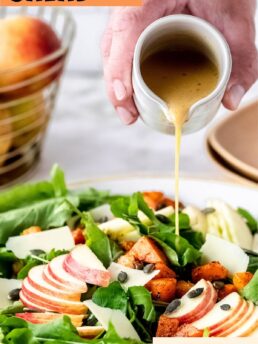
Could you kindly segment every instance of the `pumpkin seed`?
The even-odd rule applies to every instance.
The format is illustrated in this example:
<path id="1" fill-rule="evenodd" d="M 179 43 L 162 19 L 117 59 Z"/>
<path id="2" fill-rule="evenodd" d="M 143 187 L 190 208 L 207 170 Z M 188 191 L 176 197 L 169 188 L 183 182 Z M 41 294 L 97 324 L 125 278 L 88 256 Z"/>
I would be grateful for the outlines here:
<path id="1" fill-rule="evenodd" d="M 199 288 L 195 289 L 191 291 L 187 294 L 188 297 L 192 299 L 193 298 L 195 298 L 199 296 L 203 293 L 204 289 L 205 288 Z"/>
<path id="2" fill-rule="evenodd" d="M 16 288 L 16 289 L 11 290 L 8 295 L 8 299 L 11 301 L 18 301 L 19 299 L 19 294 L 21 289 L 20 288 Z"/>
<path id="3" fill-rule="evenodd" d="M 214 281 L 213 284 L 214 288 L 218 290 L 222 289 L 224 286 L 226 284 L 222 281 Z"/>
<path id="4" fill-rule="evenodd" d="M 174 311 L 178 309 L 178 308 L 181 304 L 181 301 L 178 299 L 176 299 L 172 301 L 167 307 L 165 311 L 165 314 L 170 314 L 174 312 Z"/>
<path id="5" fill-rule="evenodd" d="M 126 272 L 122 271 L 118 274 L 118 277 L 117 278 L 120 283 L 125 283 L 128 279 L 128 274 Z"/>
<path id="6" fill-rule="evenodd" d="M 209 214 L 213 213 L 217 210 L 216 209 L 211 207 L 208 207 L 204 209 L 203 208 L 202 213 L 206 215 Z"/>
<path id="7" fill-rule="evenodd" d="M 225 311 L 227 311 L 231 309 L 231 306 L 228 304 L 224 304 L 220 306 L 221 309 Z"/>
<path id="8" fill-rule="evenodd" d="M 145 265 L 143 269 L 144 273 L 148 273 L 146 274 L 153 272 L 155 268 L 155 265 L 153 264 L 149 264 Z"/>

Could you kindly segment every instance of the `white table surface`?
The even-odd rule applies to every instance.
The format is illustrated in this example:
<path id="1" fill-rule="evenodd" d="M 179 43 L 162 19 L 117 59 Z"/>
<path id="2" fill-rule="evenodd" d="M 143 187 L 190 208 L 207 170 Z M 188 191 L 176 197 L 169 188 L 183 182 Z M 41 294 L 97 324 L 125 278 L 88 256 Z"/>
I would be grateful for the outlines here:
<path id="1" fill-rule="evenodd" d="M 174 138 L 151 130 L 140 121 L 131 126 L 123 126 L 107 99 L 102 75 L 100 70 L 101 62 L 99 55 L 99 40 L 107 19 L 107 9 L 94 10 L 85 10 L 75 11 L 75 17 L 78 26 L 77 35 L 67 71 L 63 79 L 58 102 L 49 127 L 40 163 L 34 172 L 30 176 L 30 180 L 35 180 L 46 178 L 53 164 L 58 163 L 65 171 L 68 182 L 94 177 L 131 174 L 142 172 L 148 174 L 165 174 L 172 173 L 174 152 Z M 216 179 L 226 178 L 222 171 L 209 160 L 205 150 L 205 139 L 207 128 L 199 132 L 185 137 L 182 143 L 181 166 L 182 175 L 193 176 L 204 176 Z M 243 103 L 258 97 L 258 81 L 252 88 L 245 97 Z M 227 111 L 221 108 L 216 118 L 211 125 L 222 117 L 226 115 Z M 258 28 L 258 15 L 256 19 Z"/>

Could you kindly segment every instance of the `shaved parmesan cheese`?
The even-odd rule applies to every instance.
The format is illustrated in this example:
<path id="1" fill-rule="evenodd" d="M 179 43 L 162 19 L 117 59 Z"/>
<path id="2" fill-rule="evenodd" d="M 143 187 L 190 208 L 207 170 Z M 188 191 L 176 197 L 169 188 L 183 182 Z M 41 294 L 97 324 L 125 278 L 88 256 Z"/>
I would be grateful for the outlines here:
<path id="1" fill-rule="evenodd" d="M 247 225 L 244 220 L 237 212 L 237 211 L 230 206 L 226 203 L 218 200 L 208 201 L 208 207 L 214 208 L 215 212 L 207 215 L 208 227 L 208 233 L 215 234 L 226 240 L 230 241 L 246 249 L 252 249 L 252 244 L 253 238 L 251 233 Z M 217 228 L 217 233 L 214 232 Z"/>
<path id="2" fill-rule="evenodd" d="M 121 271 L 126 272 L 126 273 L 128 277 L 127 281 L 123 283 L 123 287 L 128 288 L 132 286 L 143 286 L 145 285 L 159 273 L 159 270 L 154 270 L 154 271 L 150 273 L 146 273 L 142 270 L 132 269 L 116 263 L 111 263 L 110 268 L 109 266 L 108 270 L 111 274 L 111 281 L 116 281 L 118 280 L 118 276 Z"/>
<path id="3" fill-rule="evenodd" d="M 31 234 L 20 236 L 10 237 L 6 244 L 6 248 L 12 251 L 18 258 L 23 259 L 30 254 L 30 251 L 34 249 L 39 249 L 48 252 L 52 249 L 61 250 L 71 250 L 75 246 L 73 237 L 70 230 L 67 226 L 65 227 L 59 228 Z"/>
<path id="4" fill-rule="evenodd" d="M 118 335 L 123 338 L 127 338 L 137 340 L 141 341 L 136 331 L 129 320 L 127 318 L 120 310 L 115 310 L 108 308 L 101 307 L 96 304 L 91 300 L 88 300 L 83 303 L 89 308 L 89 309 L 97 319 L 107 332 L 110 322 L 113 325 Z"/>
<path id="5" fill-rule="evenodd" d="M 247 254 L 237 245 L 213 235 L 207 233 L 205 244 L 202 246 L 201 251 L 203 253 L 202 262 L 205 263 L 213 261 L 219 261 L 222 265 L 226 267 L 231 274 L 238 272 L 246 272 L 249 262 L 249 258 Z"/>
<path id="6" fill-rule="evenodd" d="M 113 213 L 111 211 L 110 205 L 108 204 L 104 204 L 89 211 L 94 219 L 95 222 L 100 223 L 104 221 L 102 220 L 107 221 L 113 219 L 114 217 Z"/>
<path id="7" fill-rule="evenodd" d="M 99 225 L 99 228 L 102 230 L 113 239 L 120 241 L 118 242 L 125 241 L 131 241 L 129 240 L 137 241 L 140 237 L 140 235 L 136 229 L 128 222 L 120 218 L 115 218 L 111 220 L 106 222 Z M 167 207 L 162 209 L 156 212 L 155 214 L 160 214 L 166 216 L 170 216 L 174 213 L 174 209 L 171 205 Z M 139 211 L 138 215 L 141 222 L 146 225 L 150 225 L 151 224 L 151 220 L 144 214 L 140 211 Z"/>
<path id="8" fill-rule="evenodd" d="M 9 292 L 13 290 L 14 289 L 21 288 L 22 282 L 21 280 L 12 279 L 8 279 L 0 278 L 0 309 L 4 308 L 8 306 L 13 302 L 9 301 L 8 296 Z"/>
<path id="9" fill-rule="evenodd" d="M 253 243 L 252 248 L 253 251 L 258 253 L 258 234 L 255 234 L 253 239 Z"/>

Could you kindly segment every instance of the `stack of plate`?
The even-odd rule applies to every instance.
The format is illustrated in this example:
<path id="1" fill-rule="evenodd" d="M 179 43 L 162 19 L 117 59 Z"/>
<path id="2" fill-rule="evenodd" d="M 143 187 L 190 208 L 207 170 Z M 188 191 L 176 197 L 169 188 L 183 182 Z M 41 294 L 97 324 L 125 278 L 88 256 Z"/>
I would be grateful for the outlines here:
<path id="1" fill-rule="evenodd" d="M 207 139 L 207 146 L 209 155 L 215 163 L 224 169 L 229 174 L 240 181 L 247 182 L 258 185 L 258 101 L 255 101 L 233 113 L 217 124 L 209 133 Z"/>

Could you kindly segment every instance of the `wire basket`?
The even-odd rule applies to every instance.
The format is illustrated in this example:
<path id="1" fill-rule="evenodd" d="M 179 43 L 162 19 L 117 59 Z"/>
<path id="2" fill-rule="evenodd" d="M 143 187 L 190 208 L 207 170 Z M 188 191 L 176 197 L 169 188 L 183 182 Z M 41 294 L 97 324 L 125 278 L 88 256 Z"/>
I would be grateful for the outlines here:
<path id="1" fill-rule="evenodd" d="M 53 111 L 60 81 L 67 57 L 74 35 L 75 25 L 70 13 L 62 8 L 36 7 L 0 7 L 0 18 L 4 18 L 10 15 L 27 15 L 42 19 L 45 22 L 49 24 L 58 36 L 61 42 L 61 48 L 41 59 L 14 69 L 8 69 L 4 72 L 0 72 L 0 187 L 13 182 L 29 171 L 36 165 L 39 160 L 42 146 L 50 116 Z"/>

